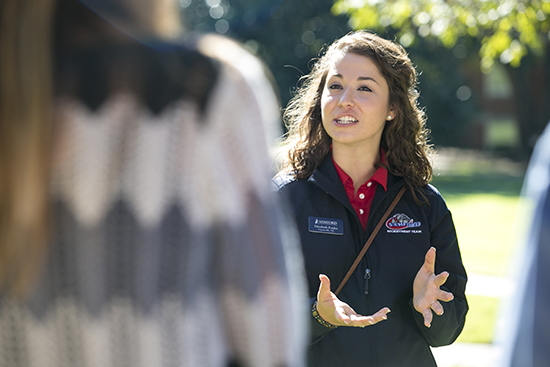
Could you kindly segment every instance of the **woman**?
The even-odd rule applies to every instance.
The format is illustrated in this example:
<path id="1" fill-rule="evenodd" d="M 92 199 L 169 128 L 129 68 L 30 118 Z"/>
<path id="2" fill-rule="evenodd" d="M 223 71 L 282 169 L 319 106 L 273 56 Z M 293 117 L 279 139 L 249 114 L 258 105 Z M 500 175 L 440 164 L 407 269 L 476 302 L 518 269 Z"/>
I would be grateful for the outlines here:
<path id="1" fill-rule="evenodd" d="M 283 158 L 281 170 L 275 180 L 278 190 L 290 200 L 301 238 L 311 301 L 312 342 L 308 354 L 310 366 L 384 366 L 436 366 L 430 347 L 450 344 L 457 338 L 463 327 L 468 307 L 464 292 L 467 278 L 462 262 L 451 214 L 436 189 L 428 184 L 432 174 L 424 115 L 417 105 L 416 72 L 402 47 L 366 31 L 346 35 L 332 44 L 316 64 L 285 112 L 289 132 L 286 138 L 287 155 Z M 337 297 L 330 281 L 341 281 L 384 213 L 403 186 L 406 190 L 381 229 Z"/>
<path id="2" fill-rule="evenodd" d="M 209 35 L 192 43 L 173 38 L 181 34 L 177 1 L 86 0 L 93 10 L 74 0 L 0 0 L 0 263 L 0 367 L 129 366 L 209 366 L 302 366 L 304 339 L 299 257 L 289 255 L 297 242 L 287 230 L 270 187 L 271 174 L 265 129 L 278 121 L 276 98 L 260 61 L 232 42 Z M 285 312 L 285 320 L 271 317 L 278 312 Z"/>

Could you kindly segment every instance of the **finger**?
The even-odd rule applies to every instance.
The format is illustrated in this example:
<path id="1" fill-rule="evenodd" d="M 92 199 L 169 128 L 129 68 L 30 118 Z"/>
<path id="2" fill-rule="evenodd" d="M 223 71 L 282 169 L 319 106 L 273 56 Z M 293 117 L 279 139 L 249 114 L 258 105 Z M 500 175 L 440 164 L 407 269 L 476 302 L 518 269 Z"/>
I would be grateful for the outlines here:
<path id="1" fill-rule="evenodd" d="M 430 273 L 434 273 L 435 269 L 435 267 L 436 249 L 432 246 L 427 252 L 425 256 L 425 261 L 423 267 Z"/>
<path id="2" fill-rule="evenodd" d="M 360 327 L 364 328 L 362 327 L 370 326 L 387 319 L 387 315 L 379 315 L 377 316 L 364 316 L 356 317 L 351 320 L 350 326 Z"/>
<path id="3" fill-rule="evenodd" d="M 453 300 L 454 299 L 454 295 L 452 293 L 441 290 L 438 293 L 437 299 L 444 302 L 448 302 Z"/>
<path id="4" fill-rule="evenodd" d="M 351 317 L 345 314 L 341 314 L 336 311 L 335 312 L 335 316 L 337 320 L 347 325 L 349 325 L 353 320 L 353 314 Z"/>
<path id="5" fill-rule="evenodd" d="M 363 328 L 362 323 L 364 321 L 364 317 L 357 315 L 351 315 L 350 318 L 349 326 L 353 326 L 357 327 L 358 326 Z"/>
<path id="6" fill-rule="evenodd" d="M 380 310 L 372 316 L 351 316 L 351 326 L 364 327 L 372 325 L 382 321 L 387 320 L 387 314 L 392 311 L 388 307 L 384 307 L 384 308 Z"/>
<path id="7" fill-rule="evenodd" d="M 431 323 L 433 316 L 432 312 L 430 308 L 426 308 L 422 313 L 424 318 L 424 325 L 429 328 L 431 325 Z"/>
<path id="8" fill-rule="evenodd" d="M 449 277 L 449 273 L 445 271 L 435 277 L 435 282 L 438 287 L 444 284 L 448 278 Z"/>
<path id="9" fill-rule="evenodd" d="M 392 311 L 387 307 L 385 307 L 383 308 L 373 315 L 372 316 L 376 323 L 387 319 L 388 316 L 387 315 Z"/>
<path id="10" fill-rule="evenodd" d="M 331 298 L 330 284 L 330 280 L 327 276 L 323 274 L 319 274 L 319 277 L 320 283 L 317 297 L 318 301 L 322 301 L 322 300 L 327 298 Z"/>
<path id="11" fill-rule="evenodd" d="M 430 306 L 431 308 L 436 314 L 440 316 L 443 315 L 444 311 L 444 309 L 442 305 L 437 301 L 433 301 Z"/>
<path id="12" fill-rule="evenodd" d="M 319 274 L 319 279 L 323 285 L 324 284 L 327 285 L 330 290 L 330 279 L 324 274 Z"/>
<path id="13" fill-rule="evenodd" d="M 337 307 L 335 310 L 335 315 L 336 319 L 346 324 L 350 324 L 354 319 L 356 319 L 357 315 L 354 310 L 350 307 L 346 305 L 348 307 Z"/>

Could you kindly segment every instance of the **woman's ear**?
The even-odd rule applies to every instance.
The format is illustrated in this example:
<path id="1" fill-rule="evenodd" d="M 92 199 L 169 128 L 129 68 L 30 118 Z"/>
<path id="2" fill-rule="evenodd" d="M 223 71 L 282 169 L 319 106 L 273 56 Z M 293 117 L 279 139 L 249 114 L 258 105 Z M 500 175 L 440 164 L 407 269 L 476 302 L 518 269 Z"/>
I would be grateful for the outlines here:
<path id="1" fill-rule="evenodd" d="M 393 120 L 396 116 L 397 115 L 397 111 L 392 107 L 390 107 L 386 120 L 389 121 Z"/>
<path id="2" fill-rule="evenodd" d="M 394 117 L 394 113 L 391 109 L 390 112 L 389 112 L 387 117 L 386 120 L 389 121 L 393 120 L 395 116 Z"/>

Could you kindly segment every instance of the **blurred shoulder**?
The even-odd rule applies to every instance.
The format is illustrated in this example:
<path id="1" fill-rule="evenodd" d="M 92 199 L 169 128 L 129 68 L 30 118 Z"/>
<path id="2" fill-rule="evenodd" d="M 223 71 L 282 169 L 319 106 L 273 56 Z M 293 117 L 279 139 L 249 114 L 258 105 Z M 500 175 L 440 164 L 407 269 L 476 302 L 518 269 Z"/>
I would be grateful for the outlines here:
<path id="1" fill-rule="evenodd" d="M 292 184 L 298 182 L 294 176 L 288 173 L 283 173 L 285 174 L 280 174 L 274 177 L 272 180 L 273 189 L 276 191 L 281 191 L 288 187 Z"/>
<path id="2" fill-rule="evenodd" d="M 249 80 L 266 79 L 270 75 L 268 70 L 260 59 L 243 47 L 243 45 L 236 41 L 226 37 L 214 34 L 207 34 L 199 38 L 197 42 L 197 49 L 204 55 L 219 61 L 225 65 L 234 69 Z"/>
<path id="3" fill-rule="evenodd" d="M 225 95 L 221 96 L 227 101 L 233 100 L 235 104 L 241 105 L 245 104 L 248 111 L 257 114 L 265 130 L 269 145 L 273 144 L 271 140 L 275 139 L 281 135 L 280 107 L 272 74 L 263 62 L 238 42 L 223 36 L 212 34 L 208 34 L 200 37 L 197 41 L 197 49 L 204 55 L 217 61 L 221 66 L 222 79 L 233 91 L 233 97 Z"/>
<path id="4" fill-rule="evenodd" d="M 312 184 L 306 179 L 296 179 L 294 175 L 288 173 L 284 173 L 278 175 L 272 179 L 272 188 L 277 191 L 290 198 L 293 202 L 293 204 L 297 204 L 302 202 L 308 198 L 317 190 L 317 186 Z"/>

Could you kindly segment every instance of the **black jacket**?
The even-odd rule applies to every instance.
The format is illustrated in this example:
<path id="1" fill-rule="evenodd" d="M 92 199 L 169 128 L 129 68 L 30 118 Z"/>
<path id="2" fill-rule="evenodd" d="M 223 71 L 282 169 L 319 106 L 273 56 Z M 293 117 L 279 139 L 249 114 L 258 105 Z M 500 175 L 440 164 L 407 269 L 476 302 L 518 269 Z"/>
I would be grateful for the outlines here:
<path id="1" fill-rule="evenodd" d="M 370 315 L 387 305 L 391 310 L 386 321 L 364 328 L 342 327 L 332 330 L 320 325 L 311 317 L 312 343 L 308 351 L 309 366 L 354 367 L 362 366 L 375 367 L 412 367 L 437 366 L 428 346 L 441 346 L 451 344 L 462 331 L 468 307 L 465 295 L 467 277 L 462 262 L 452 217 L 443 199 L 433 186 L 428 185 L 423 189 L 430 205 L 420 205 L 415 202 L 411 193 L 408 189 L 388 218 L 395 217 L 402 226 L 383 226 L 363 259 L 339 295 L 340 300 L 348 303 L 360 315 Z M 385 211 L 404 184 L 404 179 L 388 174 L 387 192 L 378 184 L 372 204 L 366 231 L 362 230 L 359 218 L 350 203 L 329 155 L 307 180 L 296 180 L 288 176 L 276 177 L 273 182 L 289 202 L 301 238 L 310 296 L 315 299 L 318 289 L 320 272 L 331 278 L 331 289 L 335 290 Z M 451 274 L 442 288 L 453 293 L 454 301 L 442 303 L 445 313 L 441 316 L 435 315 L 430 329 L 423 326 L 423 316 L 412 308 L 412 285 L 416 274 L 423 264 L 425 255 L 431 246 L 436 248 L 436 275 L 445 270 Z M 364 279 L 368 268 L 370 273 L 370 280 Z"/>

